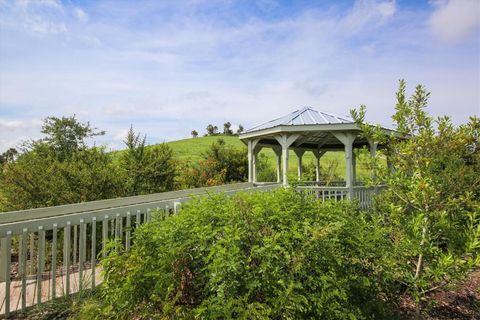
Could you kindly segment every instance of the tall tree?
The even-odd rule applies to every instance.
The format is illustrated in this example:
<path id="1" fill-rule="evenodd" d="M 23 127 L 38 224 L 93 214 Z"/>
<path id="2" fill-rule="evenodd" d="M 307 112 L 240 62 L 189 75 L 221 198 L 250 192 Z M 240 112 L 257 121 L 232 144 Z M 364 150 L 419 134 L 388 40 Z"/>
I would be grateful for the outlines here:
<path id="1" fill-rule="evenodd" d="M 237 130 L 237 134 L 239 134 L 243 133 L 244 129 L 244 128 L 240 123 Z"/>
<path id="2" fill-rule="evenodd" d="M 207 136 L 211 136 L 215 134 L 215 127 L 211 124 L 209 124 L 206 128 L 206 134 Z"/>
<path id="3" fill-rule="evenodd" d="M 125 193 L 128 195 L 136 195 L 167 191 L 172 190 L 175 174 L 175 168 L 173 160 L 173 151 L 168 145 L 162 144 L 151 147 L 146 147 L 146 137 L 134 132 L 133 127 L 131 127 L 124 141 L 127 148 L 122 155 L 121 162 L 121 166 L 125 173 Z"/>
<path id="4" fill-rule="evenodd" d="M 0 165 L 1 165 L 8 162 L 13 162 L 18 155 L 18 151 L 14 148 L 10 148 L 2 154 L 0 156 Z"/>
<path id="5" fill-rule="evenodd" d="M 233 133 L 233 131 L 231 129 L 231 124 L 230 122 L 226 122 L 225 124 L 224 122 L 224 126 L 223 133 L 225 135 L 232 135 Z"/>
<path id="6" fill-rule="evenodd" d="M 44 121 L 41 131 L 45 136 L 41 141 L 52 147 L 52 149 L 58 157 L 62 160 L 71 155 L 75 151 L 86 148 L 85 139 L 105 134 L 105 131 L 98 131 L 98 129 L 91 126 L 89 122 L 85 123 L 82 123 L 77 120 L 75 115 L 68 117 L 47 117 Z"/>
<path id="7" fill-rule="evenodd" d="M 197 138 L 198 136 L 198 132 L 196 130 L 192 130 L 191 133 L 192 138 Z"/>

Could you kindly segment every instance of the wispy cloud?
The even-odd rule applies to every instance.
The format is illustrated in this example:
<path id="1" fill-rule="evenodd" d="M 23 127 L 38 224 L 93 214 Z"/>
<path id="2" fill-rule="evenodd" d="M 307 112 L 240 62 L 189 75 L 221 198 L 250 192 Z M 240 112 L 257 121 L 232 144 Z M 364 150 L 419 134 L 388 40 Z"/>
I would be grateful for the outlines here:
<path id="1" fill-rule="evenodd" d="M 266 1 L 248 5 L 243 1 L 220 1 L 161 2 L 76 2 L 20 3 L 6 1 L 0 3 L 0 116 L 9 121 L 39 120 L 45 116 L 76 114 L 83 120 L 89 120 L 108 133 L 100 142 L 120 147 L 122 135 L 130 125 L 151 137 L 151 142 L 187 137 L 192 129 L 202 130 L 209 123 L 220 125 L 226 121 L 248 127 L 291 111 L 299 106 L 308 105 L 331 112 L 345 114 L 351 108 L 365 102 L 370 108 L 371 121 L 388 124 L 398 78 L 406 78 L 410 84 L 423 83 L 432 91 L 431 111 L 435 114 L 453 114 L 455 121 L 464 121 L 470 114 L 479 113 L 480 100 L 479 49 L 478 31 L 463 33 L 454 44 L 437 40 L 432 34 L 433 17 L 450 4 L 446 2 L 420 6 L 404 6 L 393 1 L 356 1 L 350 4 L 336 2 L 302 6 L 295 2 Z M 37 31 L 28 23 L 34 17 L 40 21 L 45 32 Z M 12 143 L 0 142 L 0 150 L 14 143 L 19 133 L 8 134 Z M 24 128 L 23 135 L 38 135 L 38 127 Z M 0 135 L 5 136 L 7 129 L 0 126 Z"/>
<path id="2" fill-rule="evenodd" d="M 444 41 L 449 41 L 454 42 L 465 39 L 468 36 L 479 32 L 480 26 L 480 1 L 476 0 L 438 0 L 433 2 L 435 9 L 430 18 L 430 25 L 434 34 Z"/>

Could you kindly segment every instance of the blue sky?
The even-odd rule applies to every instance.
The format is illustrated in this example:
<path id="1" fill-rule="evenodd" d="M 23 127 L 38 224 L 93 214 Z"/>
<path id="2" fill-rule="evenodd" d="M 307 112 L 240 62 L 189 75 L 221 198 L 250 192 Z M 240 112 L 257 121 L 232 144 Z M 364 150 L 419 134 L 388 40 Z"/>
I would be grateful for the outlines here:
<path id="1" fill-rule="evenodd" d="M 394 105 L 394 94 L 400 78 L 406 79 L 411 92 L 416 84 L 425 84 L 432 94 L 428 111 L 435 115 L 450 115 L 456 123 L 465 122 L 470 115 L 480 115 L 480 0 L 399 1 L 273 1 L 194 0 L 180 1 L 18 1 L 0 0 L 0 151 L 29 138 L 38 138 L 42 119 L 47 116 L 75 115 L 108 132 L 96 142 L 114 149 L 122 147 L 122 140 L 130 125 L 148 136 L 148 142 L 153 143 L 188 137 L 192 129 L 202 132 L 209 122 L 221 126 L 226 121 L 249 127 L 282 115 L 306 105 L 328 112 L 347 115 L 351 108 L 367 104 L 369 121 L 389 125 Z"/>

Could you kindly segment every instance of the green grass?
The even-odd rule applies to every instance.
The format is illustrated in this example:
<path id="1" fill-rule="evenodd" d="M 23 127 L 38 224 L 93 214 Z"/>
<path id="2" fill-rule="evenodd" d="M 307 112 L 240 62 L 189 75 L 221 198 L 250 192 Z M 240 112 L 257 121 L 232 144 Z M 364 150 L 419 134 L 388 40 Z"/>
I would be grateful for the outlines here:
<path id="1" fill-rule="evenodd" d="M 174 156 L 178 159 L 185 160 L 198 160 L 202 158 L 202 154 L 215 142 L 220 138 L 224 140 L 226 144 L 231 145 L 238 148 L 246 148 L 245 144 L 241 142 L 237 136 L 226 136 L 221 135 L 217 136 L 213 136 L 201 137 L 178 140 L 165 143 L 172 148 L 174 152 Z"/>
<path id="2" fill-rule="evenodd" d="M 177 159 L 195 161 L 201 159 L 206 150 L 215 142 L 221 138 L 228 144 L 238 148 L 246 148 L 245 144 L 236 136 L 226 136 L 220 135 L 218 136 L 214 136 L 191 138 L 168 142 L 167 143 L 173 150 L 174 154 Z M 327 152 L 321 159 L 321 167 L 325 170 L 329 167 L 334 167 L 334 171 L 336 175 L 343 178 L 345 174 L 345 165 L 344 154 L 341 150 L 337 152 Z M 369 176 L 370 174 L 365 162 L 360 158 L 357 162 L 357 174 L 358 178 Z M 297 173 L 297 158 L 293 151 L 290 151 L 289 158 L 289 173 L 293 175 Z M 260 154 L 265 155 L 273 168 L 275 165 L 275 156 L 272 150 L 268 148 L 265 148 L 261 150 Z M 315 160 L 313 154 L 310 152 L 306 152 L 303 157 L 303 165 L 314 164 Z"/>
<path id="3" fill-rule="evenodd" d="M 203 155 L 210 146 L 219 139 L 223 139 L 227 145 L 231 145 L 237 148 L 246 148 L 246 145 L 236 136 L 229 136 L 219 135 L 217 136 L 212 136 L 192 138 L 166 142 L 173 150 L 174 156 L 176 159 L 184 161 L 196 161 L 203 158 Z M 321 159 L 321 167 L 324 172 L 329 168 L 333 168 L 333 172 L 342 179 L 345 175 L 345 165 L 344 154 L 341 150 L 337 152 L 327 152 Z M 368 168 L 366 166 L 366 162 L 361 158 L 357 160 L 357 177 L 361 179 L 370 175 Z M 289 157 L 289 175 L 296 175 L 297 171 L 297 158 L 294 152 L 290 150 Z M 260 154 L 266 156 L 271 166 L 275 168 L 275 156 L 272 150 L 268 148 L 261 149 Z M 303 157 L 303 165 L 313 165 L 315 160 L 312 152 L 306 152 Z M 121 150 L 113 153 L 116 159 L 123 151 Z M 151 145 L 150 148 L 155 148 L 155 145 Z"/>

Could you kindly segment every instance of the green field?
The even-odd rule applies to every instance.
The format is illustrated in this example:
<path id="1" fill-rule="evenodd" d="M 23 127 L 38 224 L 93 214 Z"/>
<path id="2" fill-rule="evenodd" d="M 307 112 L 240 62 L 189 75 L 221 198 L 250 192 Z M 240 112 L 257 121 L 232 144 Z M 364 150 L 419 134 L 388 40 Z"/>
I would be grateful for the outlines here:
<path id="1" fill-rule="evenodd" d="M 213 143 L 219 139 L 223 139 L 227 144 L 240 148 L 246 148 L 245 144 L 241 142 L 237 136 L 226 136 L 220 135 L 218 136 L 213 136 L 192 138 L 179 140 L 166 143 L 174 150 L 174 155 L 177 159 L 194 161 L 202 158 L 202 155 Z M 333 168 L 335 174 L 340 177 L 344 177 L 345 168 L 344 153 L 342 152 L 327 152 L 321 159 L 321 166 L 324 171 L 329 167 Z M 359 179 L 369 175 L 369 173 L 364 160 L 363 162 L 361 157 L 357 162 L 357 175 Z M 296 174 L 297 166 L 297 158 L 293 151 L 290 151 L 289 160 L 289 173 Z M 275 157 L 273 151 L 270 149 L 265 148 L 259 153 L 265 155 L 272 167 L 275 166 Z M 303 165 L 314 164 L 314 155 L 308 152 L 303 156 Z"/>

